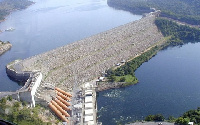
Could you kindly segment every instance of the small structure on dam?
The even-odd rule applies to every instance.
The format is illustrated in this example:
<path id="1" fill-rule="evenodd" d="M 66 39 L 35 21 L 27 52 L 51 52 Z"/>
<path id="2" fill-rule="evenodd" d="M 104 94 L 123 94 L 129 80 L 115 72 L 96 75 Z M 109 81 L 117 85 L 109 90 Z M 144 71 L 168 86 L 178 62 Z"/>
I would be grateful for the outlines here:
<path id="1" fill-rule="evenodd" d="M 31 106 L 35 107 L 36 101 L 36 95 L 38 88 L 39 87 L 42 80 L 42 76 L 41 72 L 37 71 L 33 71 L 27 72 L 13 70 L 13 66 L 8 64 L 6 68 L 6 71 L 9 77 L 11 77 L 16 81 L 26 81 L 23 87 L 15 92 L 9 94 L 17 100 L 21 101 L 25 101 L 29 103 Z M 12 63 L 18 63 L 19 61 L 17 60 Z"/>

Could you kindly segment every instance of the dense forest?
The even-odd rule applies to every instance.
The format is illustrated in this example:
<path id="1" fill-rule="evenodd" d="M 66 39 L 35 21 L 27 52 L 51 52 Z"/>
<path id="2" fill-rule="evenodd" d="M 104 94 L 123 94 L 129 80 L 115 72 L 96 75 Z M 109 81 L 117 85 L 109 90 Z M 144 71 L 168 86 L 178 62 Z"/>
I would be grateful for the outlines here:
<path id="1" fill-rule="evenodd" d="M 196 125 L 200 125 L 200 107 L 199 107 L 195 110 L 190 110 L 186 112 L 181 116 L 179 118 L 175 118 L 171 116 L 167 119 L 165 119 L 165 117 L 161 114 L 151 115 L 147 115 L 149 116 L 145 117 L 145 121 L 162 121 L 175 122 L 176 125 L 188 125 L 189 122 L 194 122 L 195 124 Z"/>
<path id="2" fill-rule="evenodd" d="M 200 40 L 200 30 L 199 28 L 195 28 L 185 25 L 181 25 L 169 20 L 161 18 L 157 18 L 155 21 L 155 23 L 158 28 L 162 33 L 165 37 L 170 37 L 170 40 L 169 41 L 171 45 L 181 45 L 185 43 L 192 42 L 199 42 Z"/>
<path id="3" fill-rule="evenodd" d="M 24 9 L 28 6 L 31 6 L 29 5 L 33 4 L 33 2 L 26 0 L 3 0 L 1 1 L 0 2 L 0 20 L 4 20 L 6 16 L 10 13 L 15 10 L 19 10 Z"/>
<path id="4" fill-rule="evenodd" d="M 133 13 L 138 14 L 149 13 L 147 12 L 154 11 L 150 8 L 155 8 L 161 10 L 161 12 L 160 16 L 165 17 L 167 17 L 184 22 L 195 25 L 200 25 L 200 1 L 198 0 L 108 0 L 108 5 L 115 8 L 127 10 Z"/>
<path id="5" fill-rule="evenodd" d="M 190 110 L 186 112 L 174 122 L 180 125 L 187 125 L 189 121 L 192 122 L 193 122 L 197 125 L 200 125 L 200 107 L 199 107 L 195 110 Z"/>

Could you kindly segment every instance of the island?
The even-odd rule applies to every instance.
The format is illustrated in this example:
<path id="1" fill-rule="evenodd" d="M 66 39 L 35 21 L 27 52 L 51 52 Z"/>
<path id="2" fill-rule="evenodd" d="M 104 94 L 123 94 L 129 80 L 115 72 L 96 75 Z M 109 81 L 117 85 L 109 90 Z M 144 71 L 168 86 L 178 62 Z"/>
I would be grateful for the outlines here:
<path id="1" fill-rule="evenodd" d="M 0 56 L 11 48 L 12 46 L 10 42 L 6 42 L 0 41 Z"/>

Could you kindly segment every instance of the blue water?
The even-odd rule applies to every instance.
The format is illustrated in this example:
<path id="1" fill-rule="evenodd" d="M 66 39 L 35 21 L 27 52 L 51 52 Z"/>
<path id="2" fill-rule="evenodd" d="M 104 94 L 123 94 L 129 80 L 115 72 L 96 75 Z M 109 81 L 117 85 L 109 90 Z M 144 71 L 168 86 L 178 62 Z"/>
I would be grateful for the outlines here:
<path id="1" fill-rule="evenodd" d="M 11 50 L 7 52 L 2 56 L 0 56 L 0 91 L 13 91 L 20 88 L 20 86 L 14 82 L 9 79 L 6 74 L 5 69 L 6 64 L 16 59 L 24 59 L 34 55 L 39 54 L 70 43 L 113 28 L 141 18 L 141 15 L 134 15 L 128 12 L 114 9 L 109 7 L 106 0 L 73 0 L 69 1 L 63 0 L 34 0 L 36 3 L 24 10 L 15 12 L 8 16 L 6 21 L 2 22 L 0 25 L 0 29 L 4 30 L 12 27 L 16 29 L 12 32 L 4 32 L 0 34 L 0 40 L 6 41 L 10 41 L 13 46 Z"/>
<path id="2" fill-rule="evenodd" d="M 74 1 L 59 0 L 59 2 L 55 0 L 33 0 L 37 3 L 24 10 L 15 12 L 8 16 L 6 21 L 2 22 L 0 25 L 0 29 L 3 30 L 12 27 L 16 29 L 12 32 L 4 32 L 0 34 L 0 40 L 9 41 L 13 44 L 12 49 L 0 57 L 0 91 L 12 91 L 21 87 L 18 84 L 10 80 L 5 73 L 5 68 L 6 64 L 16 59 L 22 59 L 30 57 L 73 42 L 129 22 L 140 19 L 143 16 L 133 15 L 128 12 L 113 9 L 107 6 L 106 0 L 72 0 Z M 169 48 L 160 52 L 149 61 L 145 63 L 136 71 L 136 75 L 140 82 L 136 85 L 118 89 L 105 91 L 100 93 L 98 99 L 99 121 L 103 122 L 103 125 L 112 125 L 116 124 L 116 121 L 124 123 L 138 119 L 143 119 L 146 115 L 161 113 L 166 117 L 172 115 L 176 117 L 180 115 L 184 112 L 190 109 L 196 109 L 200 104 L 200 53 L 200 43 L 195 44 L 190 44 L 179 47 Z"/>
<path id="3" fill-rule="evenodd" d="M 188 44 L 181 47 L 175 47 L 160 51 L 157 55 L 147 62 L 146 62 L 136 71 L 136 75 L 139 80 L 138 84 L 124 88 L 108 90 L 100 93 L 98 99 L 99 121 L 103 121 L 103 125 L 114 125 L 118 122 L 126 123 L 131 121 L 140 120 L 144 119 L 147 115 L 154 114 L 163 114 L 167 118 L 170 116 L 178 117 L 186 111 L 200 107 L 200 46 L 200 42 L 195 44 Z"/>

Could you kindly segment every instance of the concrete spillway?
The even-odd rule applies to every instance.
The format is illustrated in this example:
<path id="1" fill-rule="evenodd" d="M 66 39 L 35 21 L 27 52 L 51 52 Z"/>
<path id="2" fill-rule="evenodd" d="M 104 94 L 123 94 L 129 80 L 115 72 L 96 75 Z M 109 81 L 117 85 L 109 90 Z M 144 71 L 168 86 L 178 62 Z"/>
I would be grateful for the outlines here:
<path id="1" fill-rule="evenodd" d="M 74 78 L 76 74 L 76 81 L 78 85 L 82 84 L 93 79 L 101 74 L 101 73 L 115 65 L 122 60 L 128 60 L 132 58 L 141 53 L 150 47 L 154 45 L 164 38 L 158 30 L 154 23 L 156 16 L 152 13 L 145 17 L 144 17 L 138 21 L 132 22 L 128 24 L 120 26 L 116 28 L 110 30 L 90 37 L 73 43 L 53 50 L 48 52 L 37 55 L 21 61 L 17 65 L 21 67 L 20 71 L 25 71 L 40 70 L 44 77 L 43 76 L 42 83 L 55 83 L 55 85 L 61 88 L 73 88 Z M 16 64 L 11 67 L 16 68 L 15 67 Z"/>

